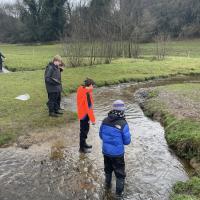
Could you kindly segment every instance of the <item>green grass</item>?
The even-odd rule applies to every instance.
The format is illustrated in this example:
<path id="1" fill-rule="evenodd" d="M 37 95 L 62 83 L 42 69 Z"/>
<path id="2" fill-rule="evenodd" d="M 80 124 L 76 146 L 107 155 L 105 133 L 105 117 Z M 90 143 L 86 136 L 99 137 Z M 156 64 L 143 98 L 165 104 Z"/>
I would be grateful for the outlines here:
<path id="1" fill-rule="evenodd" d="M 36 128 L 51 126 L 55 125 L 54 121 L 47 117 L 47 111 L 45 103 L 47 99 L 43 78 L 44 70 L 35 70 L 37 71 L 18 72 L 0 75 L 0 92 L 2 97 L 0 99 L 0 125 L 1 129 L 0 140 L 0 144 L 3 144 L 9 141 L 10 139 L 15 138 L 20 134 L 24 134 Z M 66 68 L 62 75 L 63 83 L 63 87 L 66 93 L 75 92 L 79 84 L 87 77 L 93 78 L 99 86 L 114 84 L 131 81 L 142 81 L 153 78 L 167 76 L 170 74 L 175 74 L 183 72 L 186 73 L 200 73 L 200 67 L 197 65 L 194 70 L 188 69 L 186 65 L 185 66 L 177 64 L 176 68 L 171 67 L 170 62 L 172 61 L 156 61 L 152 62 L 145 60 L 120 59 L 109 65 L 101 65 L 89 67 L 71 68 Z M 24 102 L 13 99 L 17 96 L 28 92 L 32 98 L 28 101 Z M 60 119 L 60 123 L 64 123 L 64 120 Z M 185 63 L 181 60 L 180 62 Z M 165 67 L 161 66 L 165 65 Z"/>
<path id="2" fill-rule="evenodd" d="M 53 126 L 65 124 L 67 120 L 68 121 L 76 118 L 75 114 L 69 112 L 65 114 L 63 118 L 56 119 L 56 120 L 48 117 L 48 113 L 46 103 L 47 98 L 46 93 L 44 86 L 43 79 L 43 71 L 36 71 L 32 72 L 23 72 L 8 74 L 0 75 L 0 91 L 1 95 L 0 106 L 0 146 L 10 141 L 13 141 L 18 135 L 23 134 L 29 133 L 35 129 L 42 128 L 44 129 L 50 126 Z M 25 93 L 29 93 L 31 97 L 29 101 L 20 101 L 15 99 L 15 97 Z"/>
<path id="3" fill-rule="evenodd" d="M 200 200 L 200 198 L 190 195 L 184 195 L 178 194 L 180 195 L 175 195 L 170 199 L 173 200 Z"/>
<path id="4" fill-rule="evenodd" d="M 52 58 L 54 56 L 57 54 L 61 54 L 62 56 L 62 47 L 60 44 L 48 45 L 8 45 L 0 44 L 0 50 L 4 55 L 8 59 L 6 59 L 4 64 L 8 67 L 9 70 L 13 71 L 24 70 L 28 70 L 32 71 L 33 70 L 44 69 L 46 65 Z"/>
<path id="5" fill-rule="evenodd" d="M 59 44 L 45 45 L 8 45 L 0 44 L 0 50 L 7 58 L 4 64 L 12 71 L 19 71 L 28 70 L 32 71 L 33 70 L 44 69 L 47 63 L 51 60 L 54 55 L 59 54 L 64 55 L 63 49 L 63 45 Z M 145 59 L 141 60 L 141 62 L 133 59 L 132 61 L 134 64 L 138 64 L 138 66 L 142 65 L 148 65 L 150 67 L 154 66 L 154 65 L 162 67 L 161 71 L 166 67 L 176 67 L 174 68 L 180 67 L 180 72 L 182 69 L 182 65 L 191 69 L 191 70 L 197 66 L 200 66 L 200 44 L 199 46 L 200 40 L 190 40 L 186 41 L 173 41 L 168 43 L 167 48 L 167 53 L 168 57 L 165 62 L 157 61 L 151 61 L 153 56 L 155 56 L 155 43 L 141 44 L 141 58 L 143 55 Z M 83 44 L 86 54 L 87 54 L 87 48 L 88 44 Z M 64 61 L 67 62 L 67 60 L 65 57 Z M 188 52 L 190 53 L 188 58 Z"/>
<path id="6" fill-rule="evenodd" d="M 167 48 L 166 54 L 169 56 L 185 57 L 198 58 L 200 57 L 200 48 L 199 44 L 200 40 L 198 39 L 194 40 L 178 41 L 169 41 L 166 45 L 166 50 Z M 154 55 L 155 53 L 155 44 L 153 43 L 147 43 L 149 44 L 145 44 L 141 45 L 142 51 L 144 55 Z"/>
<path id="7" fill-rule="evenodd" d="M 199 200 L 200 198 L 200 178 L 196 177 L 193 177 L 185 183 L 183 182 L 179 182 L 175 185 L 173 189 L 175 194 L 173 195 L 172 196 L 171 200 Z"/>

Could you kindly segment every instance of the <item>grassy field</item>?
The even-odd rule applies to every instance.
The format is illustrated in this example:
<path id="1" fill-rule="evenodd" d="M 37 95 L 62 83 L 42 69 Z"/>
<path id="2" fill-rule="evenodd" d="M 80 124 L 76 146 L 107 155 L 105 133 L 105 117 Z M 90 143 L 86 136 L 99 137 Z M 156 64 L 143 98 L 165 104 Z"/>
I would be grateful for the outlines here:
<path id="1" fill-rule="evenodd" d="M 18 72 L 0 75 L 0 92 L 1 96 L 0 101 L 0 125 L 1 129 L 0 138 L 0 144 L 3 144 L 12 139 L 16 138 L 17 135 L 26 133 L 36 128 L 44 127 L 55 124 L 47 116 L 46 102 L 47 98 L 43 78 L 44 70 L 35 70 L 37 71 Z M 80 83 L 87 77 L 92 77 L 96 82 L 98 86 L 121 83 L 121 82 L 136 81 L 142 81 L 159 77 L 165 77 L 171 74 L 187 73 L 185 74 L 194 73 L 200 73 L 200 63 L 196 62 L 189 66 L 180 58 L 176 66 L 172 67 L 173 59 L 162 61 L 152 61 L 146 60 L 120 59 L 109 65 L 101 65 L 89 67 L 71 68 L 66 68 L 62 75 L 64 89 L 66 93 L 74 92 Z M 29 93 L 31 97 L 30 101 L 24 102 L 13 99 L 17 96 L 25 93 Z M 60 119 L 59 123 L 64 124 L 65 119 Z"/>
<path id="2" fill-rule="evenodd" d="M 199 58 L 200 56 L 200 45 L 199 47 L 200 40 L 196 39 L 196 40 L 177 41 L 171 41 L 167 43 L 166 44 L 166 54 L 169 56 L 184 57 Z M 155 44 L 151 43 L 147 43 L 149 44 L 145 44 L 141 45 L 141 48 L 144 55 L 154 55 L 155 49 Z"/>
<path id="3" fill-rule="evenodd" d="M 63 45 L 59 44 L 45 45 L 8 45 L 0 44 L 0 50 L 7 58 L 4 64 L 12 71 L 22 71 L 44 69 L 47 63 L 51 60 L 52 56 L 57 54 L 64 55 Z M 171 64 L 171 67 L 176 67 L 176 63 L 187 65 L 192 68 L 192 64 L 193 65 L 199 64 L 200 52 L 200 40 L 190 40 L 186 41 L 172 41 L 167 44 L 167 49 L 168 63 L 165 64 Z M 147 58 L 146 64 L 151 66 L 155 64 L 154 62 L 150 62 L 155 55 L 156 47 L 155 43 L 150 43 L 146 44 L 141 44 L 141 56 Z M 87 44 L 85 44 L 85 50 L 83 51 L 87 52 L 87 48 Z M 163 65 L 163 62 L 160 62 L 160 65 Z M 65 63 L 68 60 L 65 58 Z"/>
<path id="4" fill-rule="evenodd" d="M 18 72 L 0 75 L 0 92 L 1 96 L 0 101 L 0 145 L 14 139 L 17 135 L 26 133 L 33 129 L 53 125 L 52 120 L 47 117 L 47 110 L 45 104 L 47 100 L 43 77 L 44 71 L 42 70 L 53 56 L 58 53 L 62 55 L 62 44 L 55 44 L 53 45 L 34 45 L 30 46 L 20 45 L 0 45 L 0 48 L 7 58 L 6 63 L 9 68 L 17 70 Z M 195 41 L 177 42 L 170 44 L 173 46 L 177 45 L 177 50 L 171 51 L 176 55 L 173 57 L 167 57 L 164 61 L 152 60 L 151 56 L 140 59 L 116 59 L 109 65 L 104 64 L 87 67 L 71 68 L 66 68 L 62 75 L 64 90 L 68 93 L 75 91 L 79 84 L 87 77 L 94 78 L 98 86 L 114 84 L 131 81 L 142 81 L 159 77 L 166 77 L 170 75 L 200 73 L 200 58 L 197 57 L 197 52 L 200 52 L 200 47 L 196 44 L 199 40 Z M 25 93 L 29 93 L 32 98 L 26 102 L 21 102 L 14 99 L 15 97 Z M 176 51 L 178 52 L 182 51 L 181 56 L 184 56 L 185 49 L 194 49 L 197 51 L 192 51 L 191 57 L 179 57 Z M 153 48 L 153 44 L 147 44 L 142 47 L 147 49 L 146 55 Z M 60 119 L 59 123 L 63 124 L 65 120 Z M 29 70 L 27 71 L 20 71 L 22 70 Z"/>
<path id="5" fill-rule="evenodd" d="M 48 45 L 13 45 L 8 45 L 0 44 L 0 50 L 4 55 L 7 59 L 5 61 L 4 65 L 8 67 L 9 70 L 14 71 L 19 71 L 28 70 L 32 71 L 33 70 L 44 69 L 46 65 L 52 57 L 53 56 L 57 54 L 61 54 L 62 56 L 62 45 L 58 44 Z"/>
<path id="6" fill-rule="evenodd" d="M 168 143 L 170 147 L 172 147 L 179 156 L 188 160 L 194 159 L 197 160 L 196 176 L 185 183 L 179 182 L 174 187 L 174 194 L 171 199 L 174 200 L 195 200 L 200 199 L 200 168 L 198 162 L 200 162 L 200 111 L 199 113 L 200 105 L 199 103 L 200 99 L 200 84 L 194 83 L 188 83 L 186 84 L 177 84 L 165 86 L 156 87 L 150 92 L 147 100 L 144 106 L 145 111 L 148 116 L 155 118 L 161 121 L 165 128 L 166 138 Z"/>

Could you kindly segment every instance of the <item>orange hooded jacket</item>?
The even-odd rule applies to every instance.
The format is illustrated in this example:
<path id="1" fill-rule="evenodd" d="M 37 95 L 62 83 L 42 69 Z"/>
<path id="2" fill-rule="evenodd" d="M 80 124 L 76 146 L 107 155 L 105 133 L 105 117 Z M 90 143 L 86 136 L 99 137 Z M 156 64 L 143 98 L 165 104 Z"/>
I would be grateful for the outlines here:
<path id="1" fill-rule="evenodd" d="M 83 119 L 88 115 L 91 122 L 94 123 L 95 123 L 95 118 L 93 108 L 94 101 L 93 100 L 92 94 L 92 90 L 89 90 L 84 87 L 85 86 L 80 86 L 77 90 L 77 111 L 79 120 L 81 120 Z"/>

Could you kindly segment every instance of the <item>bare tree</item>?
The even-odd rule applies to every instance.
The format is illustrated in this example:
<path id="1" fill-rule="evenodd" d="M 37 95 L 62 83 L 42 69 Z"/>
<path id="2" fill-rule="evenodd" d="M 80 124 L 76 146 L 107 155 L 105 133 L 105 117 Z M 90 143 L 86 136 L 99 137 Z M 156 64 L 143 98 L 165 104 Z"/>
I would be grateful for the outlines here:
<path id="1" fill-rule="evenodd" d="M 170 39 L 169 35 L 162 33 L 158 34 L 156 37 L 155 35 L 156 52 L 156 56 L 158 60 L 162 60 L 165 59 L 167 52 L 167 45 Z"/>

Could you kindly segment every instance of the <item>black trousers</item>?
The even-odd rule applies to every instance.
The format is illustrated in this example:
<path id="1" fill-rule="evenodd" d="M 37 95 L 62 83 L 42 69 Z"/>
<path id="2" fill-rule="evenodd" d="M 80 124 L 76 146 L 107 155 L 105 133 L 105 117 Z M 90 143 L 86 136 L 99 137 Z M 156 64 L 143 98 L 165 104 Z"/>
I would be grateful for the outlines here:
<path id="1" fill-rule="evenodd" d="M 59 97 L 58 95 L 57 103 L 59 107 L 60 110 L 61 97 L 61 92 L 59 92 Z"/>
<path id="2" fill-rule="evenodd" d="M 59 107 L 58 103 L 60 96 L 60 92 L 54 92 L 52 93 L 48 93 L 48 103 L 47 103 L 49 110 L 50 113 L 58 111 L 58 110 L 60 106 Z"/>
<path id="3" fill-rule="evenodd" d="M 85 141 L 86 141 L 89 130 L 90 125 L 89 124 L 89 119 L 88 115 L 82 120 L 80 120 L 80 148 L 83 149 L 85 145 Z"/>
<path id="4" fill-rule="evenodd" d="M 0 62 L 0 71 L 2 71 L 2 69 L 3 65 L 1 61 Z"/>
<path id="5" fill-rule="evenodd" d="M 125 165 L 124 156 L 116 157 L 111 157 L 104 155 L 104 168 L 105 174 L 112 174 L 113 170 L 117 179 L 118 178 L 125 179 L 126 175 L 125 170 Z"/>

